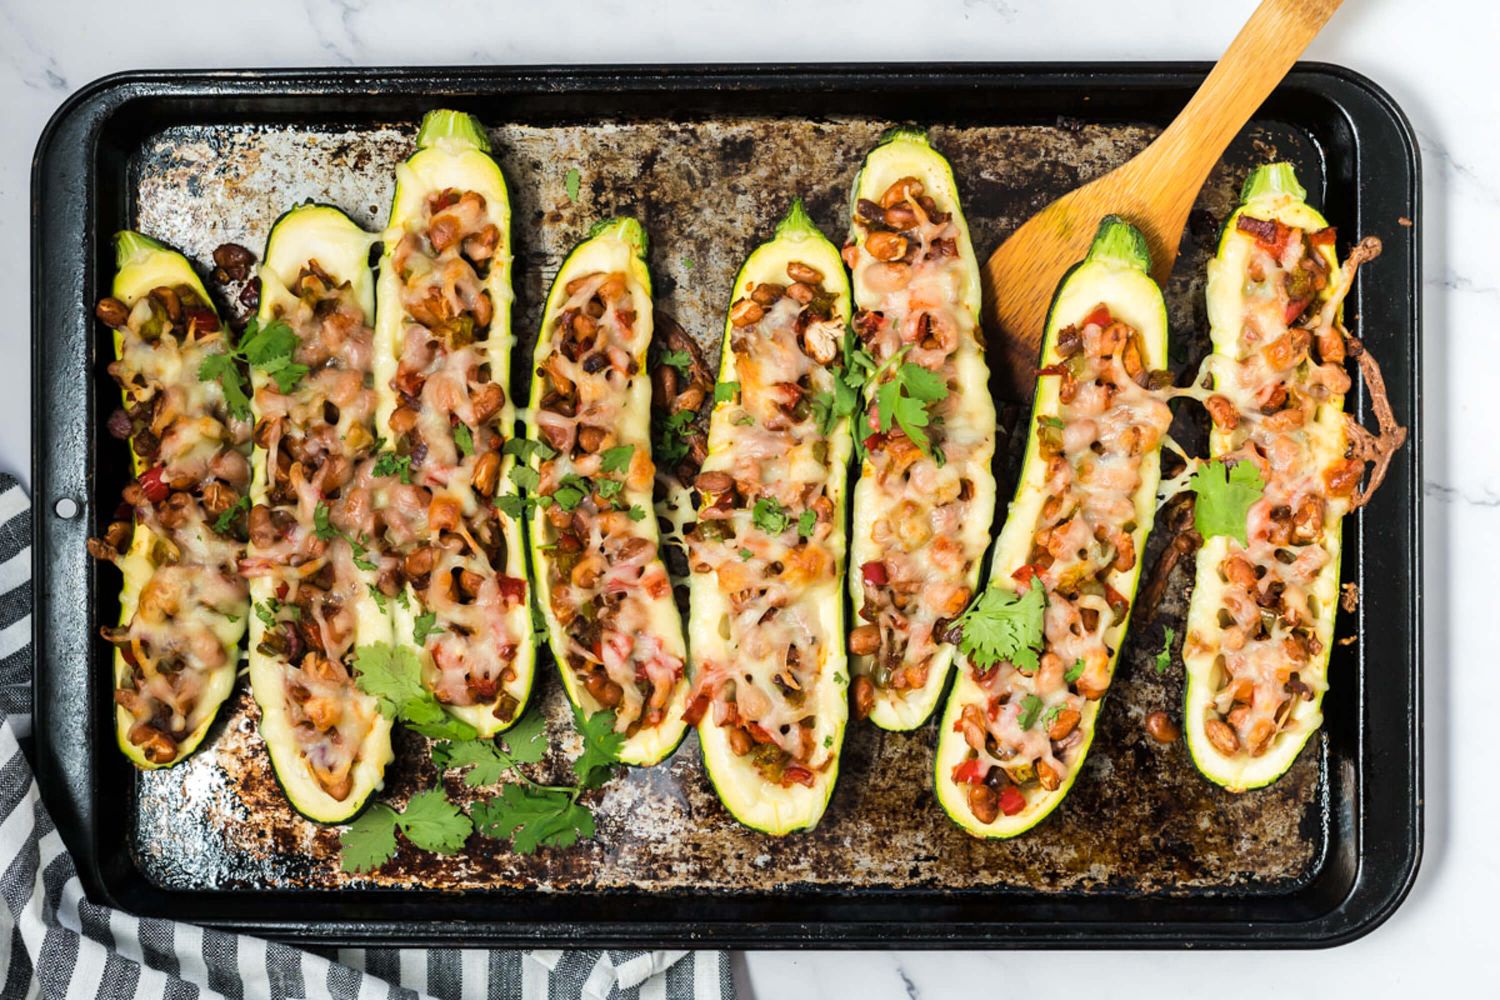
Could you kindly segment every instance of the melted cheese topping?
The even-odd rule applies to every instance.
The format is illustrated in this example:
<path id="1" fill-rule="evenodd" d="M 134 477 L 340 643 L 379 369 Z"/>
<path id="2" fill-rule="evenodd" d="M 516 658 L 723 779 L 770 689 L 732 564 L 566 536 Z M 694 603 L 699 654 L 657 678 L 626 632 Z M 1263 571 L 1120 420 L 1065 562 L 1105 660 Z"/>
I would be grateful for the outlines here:
<path id="1" fill-rule="evenodd" d="M 1235 235 L 1243 255 L 1240 295 L 1243 310 L 1237 342 L 1213 355 L 1214 394 L 1206 401 L 1214 421 L 1213 455 L 1228 462 L 1253 462 L 1265 483 L 1263 496 L 1248 510 L 1246 546 L 1231 538 L 1215 538 L 1204 554 L 1214 560 L 1219 582 L 1211 626 L 1190 629 L 1183 656 L 1214 660 L 1213 698 L 1205 710 L 1204 734 L 1222 756 L 1243 758 L 1264 755 L 1280 732 L 1293 725 L 1300 704 L 1315 701 L 1326 688 L 1327 651 L 1335 608 L 1329 574 L 1338 570 L 1338 526 L 1362 472 L 1362 464 L 1346 457 L 1342 402 L 1351 380 L 1343 368 L 1344 344 L 1336 313 L 1347 285 L 1331 259 L 1332 229 L 1309 232 L 1241 214 Z"/>
<path id="2" fill-rule="evenodd" d="M 696 526 L 688 536 L 691 572 L 712 575 L 724 611 L 712 655 L 698 660 L 688 719 L 693 722 L 709 711 L 715 724 L 730 728 L 729 745 L 738 756 L 750 754 L 761 776 L 775 784 L 809 784 L 834 761 L 835 733 L 841 720 L 820 717 L 818 689 L 835 681 L 828 666 L 843 635 L 829 634 L 827 609 L 839 601 L 843 543 L 835 518 L 842 514 L 841 476 L 831 466 L 834 457 L 812 400 L 832 397 L 845 321 L 831 310 L 836 300 L 814 268 L 795 263 L 787 269 L 818 283 L 799 282 L 791 295 L 780 285 L 762 284 L 731 306 L 733 370 L 740 389 L 735 401 L 715 407 L 709 434 L 709 454 L 696 481 L 701 498 Z"/>
<path id="3" fill-rule="evenodd" d="M 650 517 L 655 468 L 651 458 L 643 379 L 637 388 L 647 337 L 638 322 L 639 293 L 625 271 L 599 271 L 572 278 L 544 336 L 550 347 L 538 369 L 542 395 L 533 418 L 553 455 L 539 463 L 537 495 L 549 501 L 541 518 L 548 555 L 540 568 L 546 575 L 547 610 L 566 635 L 565 667 L 597 703 L 616 712 L 616 730 L 630 734 L 665 723 L 673 694 L 685 671 L 679 645 L 663 639 L 679 627 L 668 574 L 659 556 L 656 528 Z M 611 453 L 611 470 L 605 471 L 606 453 Z"/>
<path id="4" fill-rule="evenodd" d="M 879 627 L 879 645 L 873 654 L 856 656 L 856 669 L 872 680 L 881 697 L 925 689 L 932 669 L 945 670 L 951 650 L 943 645 L 942 631 L 968 605 L 986 544 L 993 503 L 991 472 L 995 428 L 976 331 L 978 319 L 967 302 L 969 240 L 951 213 L 941 211 L 915 178 L 901 178 L 889 187 L 878 206 L 862 200 L 854 221 L 858 241 L 844 251 L 853 272 L 857 307 L 853 326 L 878 368 L 866 388 L 867 425 L 859 429 L 867 452 L 856 502 L 856 553 L 861 553 L 862 604 L 856 609 L 862 619 Z M 937 373 L 948 387 L 947 397 L 928 407 L 930 448 L 924 452 L 887 415 L 884 433 L 877 398 L 880 388 L 903 362 Z"/>
<path id="5" fill-rule="evenodd" d="M 379 520 L 374 486 L 376 394 L 371 386 L 373 333 L 351 287 L 334 281 L 311 260 L 274 310 L 276 319 L 287 323 L 300 340 L 292 360 L 308 367 L 308 374 L 284 394 L 272 379 L 257 376 L 255 441 L 264 451 L 264 501 L 250 511 L 250 550 L 242 566 L 245 577 L 264 581 L 273 598 L 254 609 L 266 626 L 256 652 L 279 662 L 285 716 L 299 750 L 319 785 L 331 798 L 343 802 L 352 792 L 362 745 L 379 720 L 378 701 L 358 690 L 352 675 L 352 656 L 361 631 L 361 614 L 374 572 L 389 580 L 394 558 L 373 550 Z"/>
<path id="6" fill-rule="evenodd" d="M 199 379 L 199 369 L 208 358 L 225 353 L 224 336 L 217 318 L 195 288 L 184 284 L 157 288 L 133 302 L 117 330 L 117 357 L 108 370 L 122 387 L 132 449 L 139 478 L 124 491 L 135 521 L 112 526 L 109 542 L 91 542 L 90 550 L 117 563 L 125 576 L 120 627 L 103 630 L 117 650 L 115 702 L 130 720 L 122 735 L 150 764 L 170 763 L 182 754 L 181 746 L 208 724 L 231 686 L 248 608 L 248 588 L 236 569 L 244 546 L 236 535 L 239 519 L 226 514 L 249 489 L 249 422 L 231 416 L 219 381 Z M 126 553 L 116 549 L 127 537 L 132 541 Z M 218 529 L 220 517 L 227 517 L 222 535 Z"/>
<path id="7" fill-rule="evenodd" d="M 962 733 L 971 751 L 954 769 L 953 780 L 994 788 L 999 775 L 1020 786 L 1034 783 L 1051 792 L 1072 772 L 1087 745 L 1080 725 L 1090 705 L 1106 692 L 1131 601 L 1114 586 L 1130 587 L 1118 574 L 1134 574 L 1137 567 L 1138 492 L 1143 483 L 1143 463 L 1152 459 L 1172 416 L 1160 393 L 1149 390 L 1148 354 L 1137 332 L 1100 306 L 1081 325 L 1063 329 L 1057 337 L 1061 363 L 1043 371 L 1060 378 L 1056 416 L 1040 418 L 1038 460 L 1046 463 L 1039 507 L 1012 510 L 1012 517 L 1034 514 L 1029 557 L 1011 577 L 1022 590 L 1041 585 L 1047 596 L 1043 624 L 1044 651 L 1034 669 L 1003 662 L 984 670 L 963 660 L 982 699 L 965 704 L 955 730 Z M 994 819 L 995 800 L 977 803 L 972 792 L 969 803 L 986 823 Z"/>
<path id="8" fill-rule="evenodd" d="M 497 311 L 488 280 L 492 265 L 510 259 L 501 228 L 482 194 L 449 188 L 428 196 L 420 217 L 409 223 L 388 263 L 398 285 L 402 320 L 395 373 L 389 385 L 401 403 L 386 420 L 387 432 L 405 467 L 384 485 L 386 544 L 403 558 L 397 582 L 411 582 L 420 612 L 434 615 L 437 630 L 424 639 L 431 660 L 425 681 L 440 701 L 455 706 L 486 705 L 500 721 L 509 721 L 525 698 L 529 682 L 514 666 L 530 621 L 515 611 L 526 608 L 526 580 L 504 572 L 517 556 L 518 533 L 508 531 L 492 501 L 497 492 L 514 492 L 504 474 L 512 463 L 501 454 L 515 415 L 490 352 L 507 331 L 491 328 Z"/>

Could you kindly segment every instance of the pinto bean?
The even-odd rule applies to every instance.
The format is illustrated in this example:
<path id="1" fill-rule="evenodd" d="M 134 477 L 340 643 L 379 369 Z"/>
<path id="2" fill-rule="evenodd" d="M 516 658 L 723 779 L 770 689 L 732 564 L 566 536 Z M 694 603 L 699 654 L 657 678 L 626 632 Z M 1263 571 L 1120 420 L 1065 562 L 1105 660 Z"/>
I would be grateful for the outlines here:
<path id="1" fill-rule="evenodd" d="M 111 297 L 102 298 L 97 304 L 95 311 L 97 318 L 111 328 L 120 329 L 126 326 L 130 310 L 118 299 Z"/>
<path id="2" fill-rule="evenodd" d="M 882 208 L 888 208 L 905 201 L 913 201 L 919 199 L 925 191 L 924 186 L 920 180 L 914 177 L 904 177 L 892 183 L 882 195 L 880 201 Z"/>
<path id="3" fill-rule="evenodd" d="M 716 494 L 721 493 L 734 487 L 734 479 L 729 473 L 722 471 L 701 472 L 694 480 L 694 485 L 700 492 Z"/>
<path id="4" fill-rule="evenodd" d="M 161 764 L 171 761 L 177 754 L 177 744 L 169 735 L 147 724 L 140 724 L 130 728 L 129 737 L 131 743 L 141 748 L 145 756 L 153 763 Z"/>
<path id="5" fill-rule="evenodd" d="M 875 694 L 874 684 L 868 676 L 858 674 L 852 682 L 852 693 L 856 718 L 862 720 L 868 717 L 873 709 Z"/>
<path id="6" fill-rule="evenodd" d="M 613 708 L 619 704 L 623 697 L 623 688 L 617 683 L 609 679 L 603 671 L 594 671 L 589 674 L 585 680 L 585 688 L 594 699 L 605 709 Z"/>
<path id="7" fill-rule="evenodd" d="M 880 630 L 878 625 L 872 624 L 867 624 L 858 627 L 851 631 L 849 638 L 849 651 L 855 655 L 866 656 L 874 654 L 880 647 Z"/>
<path id="8" fill-rule="evenodd" d="M 793 261 L 788 263 L 786 270 L 787 275 L 794 282 L 803 283 L 813 286 L 820 286 L 825 278 L 822 271 L 801 261 Z"/>
<path id="9" fill-rule="evenodd" d="M 593 454 L 599 451 L 609 433 L 603 428 L 591 425 L 584 425 L 579 428 L 577 438 L 579 447 L 585 454 Z"/>
<path id="10" fill-rule="evenodd" d="M 1038 760 L 1035 765 L 1036 778 L 1043 789 L 1047 791 L 1057 790 L 1061 783 L 1061 778 L 1055 770 L 1044 760 Z"/>
<path id="11" fill-rule="evenodd" d="M 967 799 L 970 810 L 979 822 L 986 825 L 992 823 L 999 817 L 999 800 L 998 793 L 987 785 L 983 784 L 970 784 L 967 794 Z"/>
<path id="12" fill-rule="evenodd" d="M 893 261 L 898 260 L 904 256 L 907 250 L 908 242 L 904 236 L 884 231 L 877 231 L 869 234 L 866 240 L 866 250 L 879 261 Z"/>
<path id="13" fill-rule="evenodd" d="M 459 525 L 461 512 L 459 504 L 456 498 L 444 495 L 437 495 L 429 502 L 428 513 L 429 529 L 434 532 L 446 531 L 456 531 Z"/>
<path id="14" fill-rule="evenodd" d="M 419 416 L 417 409 L 403 406 L 396 409 L 392 414 L 389 420 L 389 428 L 392 434 L 398 437 L 408 434 L 416 425 Z"/>
<path id="15" fill-rule="evenodd" d="M 907 230 L 913 228 L 917 223 L 917 216 L 915 211 L 909 203 L 903 201 L 883 209 L 883 220 L 886 225 L 896 230 Z"/>
<path id="16" fill-rule="evenodd" d="M 731 307 L 729 315 L 731 324 L 736 327 L 741 327 L 751 325 L 759 321 L 764 315 L 764 309 L 751 299 L 742 298 L 736 301 Z"/>
<path id="17" fill-rule="evenodd" d="M 436 557 L 436 550 L 432 547 L 428 546 L 415 549 L 407 555 L 403 561 L 403 570 L 408 579 L 419 579 L 430 574 L 435 565 Z"/>
<path id="18" fill-rule="evenodd" d="M 1168 744 L 1175 742 L 1180 736 L 1180 729 L 1165 711 L 1154 711 L 1146 717 L 1145 723 L 1148 734 L 1159 743 Z"/>
<path id="19" fill-rule="evenodd" d="M 1240 748 L 1239 740 L 1233 729 L 1226 723 L 1218 719 L 1211 719 L 1205 725 L 1205 734 L 1215 749 L 1226 756 L 1236 754 Z"/>
<path id="20" fill-rule="evenodd" d="M 1249 561 L 1242 556 L 1234 555 L 1224 561 L 1221 568 L 1230 582 L 1246 588 L 1254 588 L 1257 582 L 1254 570 Z"/>
<path id="21" fill-rule="evenodd" d="M 275 544 L 280 534 L 273 522 L 270 508 L 264 504 L 256 504 L 250 511 L 248 520 L 250 541 L 259 548 L 267 548 Z"/>
<path id="22" fill-rule="evenodd" d="M 504 406 L 505 398 L 504 388 L 495 382 L 486 382 L 471 391 L 471 402 L 474 412 L 474 420 L 476 424 L 484 423 Z"/>
<path id="23" fill-rule="evenodd" d="M 1055 742 L 1065 739 L 1077 726 L 1081 719 L 1081 714 L 1078 710 L 1071 708 L 1063 708 L 1057 715 L 1048 730 L 1048 739 Z"/>
<path id="24" fill-rule="evenodd" d="M 767 282 L 756 285 L 751 292 L 751 297 L 754 302 L 764 307 L 773 305 L 786 294 L 787 290 L 785 285 Z"/>
<path id="25" fill-rule="evenodd" d="M 1293 515 L 1292 542 L 1309 543 L 1315 541 L 1322 532 L 1325 514 L 1325 503 L 1322 498 L 1315 495 L 1309 495 L 1299 503 Z"/>
<path id="26" fill-rule="evenodd" d="M 749 753 L 754 747 L 754 740 L 744 729 L 736 725 L 729 727 L 728 741 L 732 752 L 737 756 L 743 756 Z"/>
<path id="27" fill-rule="evenodd" d="M 501 463 L 500 452 L 490 451 L 483 454 L 476 464 L 473 475 L 473 487 L 481 495 L 485 497 L 492 497 L 498 483 L 498 476 Z"/>

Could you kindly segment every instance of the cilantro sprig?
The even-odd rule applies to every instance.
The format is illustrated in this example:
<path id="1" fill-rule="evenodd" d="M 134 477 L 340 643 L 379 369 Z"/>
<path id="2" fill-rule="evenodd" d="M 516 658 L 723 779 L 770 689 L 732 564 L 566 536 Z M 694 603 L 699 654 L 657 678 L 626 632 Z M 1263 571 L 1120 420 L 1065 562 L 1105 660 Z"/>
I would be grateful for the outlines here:
<path id="1" fill-rule="evenodd" d="M 1171 663 L 1171 648 L 1176 636 L 1175 629 L 1170 626 L 1165 626 L 1162 647 L 1155 655 L 1154 660 L 1156 672 L 1160 674 L 1165 674 Z"/>
<path id="2" fill-rule="evenodd" d="M 386 803 L 375 803 L 340 835 L 341 863 L 345 871 L 360 873 L 377 869 L 393 856 L 397 847 L 395 833 L 397 829 L 418 848 L 440 854 L 452 854 L 462 849 L 474 828 L 473 821 L 460 807 L 448 800 L 440 787 L 414 794 L 400 813 Z"/>
<path id="3" fill-rule="evenodd" d="M 217 381 L 220 385 L 232 415 L 240 419 L 249 419 L 251 415 L 250 400 L 241 366 L 260 371 L 273 379 L 282 395 L 292 392 L 308 371 L 307 366 L 291 361 L 300 340 L 286 321 L 278 319 L 262 325 L 253 317 L 242 333 L 236 346 L 223 353 L 210 355 L 201 362 L 197 375 L 200 381 Z"/>
<path id="4" fill-rule="evenodd" d="M 1023 595 L 991 585 L 963 614 L 956 623 L 961 630 L 960 649 L 976 667 L 987 670 L 1004 661 L 1012 664 L 1023 673 L 1030 674 L 1037 669 L 1043 644 L 1043 620 L 1045 601 L 1041 586 L 1033 585 Z"/>
<path id="5" fill-rule="evenodd" d="M 1203 538 L 1222 535 L 1237 539 L 1241 545 L 1247 545 L 1247 524 L 1249 508 L 1263 496 L 1265 484 L 1258 469 L 1252 462 L 1242 461 L 1229 465 L 1222 461 L 1215 460 L 1200 466 L 1190 479 L 1188 488 L 1197 495 L 1194 507 L 1194 526 Z"/>
<path id="6" fill-rule="evenodd" d="M 932 421 L 930 407 L 948 396 L 949 391 L 945 382 L 940 375 L 911 362 L 902 361 L 894 367 L 890 377 L 878 385 L 876 397 L 881 433 L 889 432 L 894 423 L 925 454 L 936 458 L 927 430 Z"/>
<path id="7" fill-rule="evenodd" d="M 357 647 L 354 662 L 357 688 L 377 700 L 381 712 L 386 718 L 403 722 L 412 730 L 435 739 L 473 740 L 478 735 L 472 726 L 447 714 L 431 692 L 421 682 L 421 666 L 416 650 L 406 645 L 393 646 L 384 642 Z"/>

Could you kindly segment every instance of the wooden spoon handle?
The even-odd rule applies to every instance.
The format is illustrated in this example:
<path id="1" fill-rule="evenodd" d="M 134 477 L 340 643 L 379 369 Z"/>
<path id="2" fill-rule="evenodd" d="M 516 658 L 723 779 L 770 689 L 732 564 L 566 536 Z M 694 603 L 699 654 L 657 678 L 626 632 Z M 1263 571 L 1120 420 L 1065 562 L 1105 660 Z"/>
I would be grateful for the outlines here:
<path id="1" fill-rule="evenodd" d="M 1341 4 L 1343 0 L 1263 0 L 1183 110 L 1154 143 L 1148 158 L 1152 171 L 1163 170 L 1164 187 L 1181 193 L 1189 205 L 1226 148 L 1282 79 Z"/>

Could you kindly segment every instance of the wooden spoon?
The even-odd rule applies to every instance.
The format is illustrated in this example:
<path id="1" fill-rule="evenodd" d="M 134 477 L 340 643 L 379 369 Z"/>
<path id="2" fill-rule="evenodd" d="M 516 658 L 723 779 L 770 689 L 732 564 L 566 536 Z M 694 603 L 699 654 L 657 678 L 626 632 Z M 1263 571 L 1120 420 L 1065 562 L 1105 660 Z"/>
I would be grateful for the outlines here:
<path id="1" fill-rule="evenodd" d="M 1011 398 L 1022 401 L 1031 399 L 1047 308 L 1065 271 L 1084 257 L 1102 217 L 1116 213 L 1137 226 L 1147 238 L 1157 282 L 1164 284 L 1171 271 L 1190 209 L 1213 166 L 1343 0 L 1263 0 L 1181 113 L 1145 150 L 1118 168 L 1051 203 L 1016 230 L 990 257 L 984 269 L 987 320 L 1001 335 L 998 342 L 1007 363 L 998 379 L 1011 387 Z"/>

